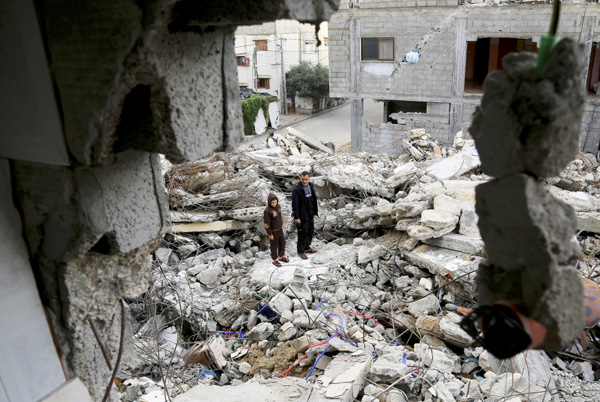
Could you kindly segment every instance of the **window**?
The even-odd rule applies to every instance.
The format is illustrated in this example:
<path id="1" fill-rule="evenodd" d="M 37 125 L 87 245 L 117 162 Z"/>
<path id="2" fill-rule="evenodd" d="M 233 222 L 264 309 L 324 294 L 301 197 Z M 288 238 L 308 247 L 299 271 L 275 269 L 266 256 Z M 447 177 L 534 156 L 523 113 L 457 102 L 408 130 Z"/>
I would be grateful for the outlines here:
<path id="1" fill-rule="evenodd" d="M 466 70 L 465 71 L 465 92 L 480 93 L 482 89 L 483 82 L 488 73 L 497 70 L 502 70 L 502 58 L 509 53 L 520 51 L 527 51 L 537 53 L 538 49 L 536 44 L 530 39 L 504 38 L 478 38 L 477 41 L 467 42 Z"/>
<path id="2" fill-rule="evenodd" d="M 600 43 L 598 42 L 592 42 L 592 48 L 590 58 L 590 62 L 589 66 L 586 89 L 590 92 L 596 94 L 600 94 L 600 47 L 599 49 Z"/>
<path id="3" fill-rule="evenodd" d="M 394 38 L 361 38 L 361 60 L 394 60 Z"/>
<path id="4" fill-rule="evenodd" d="M 248 67 L 250 64 L 250 59 L 246 56 L 236 56 L 236 65 L 239 66 Z"/>
<path id="5" fill-rule="evenodd" d="M 255 43 L 255 47 L 257 51 L 267 51 L 268 49 L 267 44 L 267 40 L 255 40 L 254 43 Z"/>
<path id="6" fill-rule="evenodd" d="M 261 88 L 268 89 L 270 88 L 270 78 L 258 78 L 257 84 L 257 88 Z"/>
<path id="7" fill-rule="evenodd" d="M 314 53 L 315 51 L 315 42 L 313 41 L 304 41 L 304 52 L 307 53 Z"/>
<path id="8" fill-rule="evenodd" d="M 324 37 L 323 40 L 323 44 L 324 46 L 328 46 L 328 37 Z"/>

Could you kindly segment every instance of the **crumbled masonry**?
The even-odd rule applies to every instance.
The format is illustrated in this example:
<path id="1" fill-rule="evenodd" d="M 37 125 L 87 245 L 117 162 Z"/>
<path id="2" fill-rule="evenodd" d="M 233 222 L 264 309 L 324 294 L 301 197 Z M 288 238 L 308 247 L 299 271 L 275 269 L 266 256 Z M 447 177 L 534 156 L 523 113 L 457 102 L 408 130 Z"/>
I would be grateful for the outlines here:
<path id="1" fill-rule="evenodd" d="M 572 241 L 577 228 L 576 214 L 572 207 L 554 197 L 545 189 L 544 178 L 558 175 L 577 154 L 579 142 L 579 122 L 582 115 L 585 96 L 580 77 L 582 54 L 581 45 L 572 39 L 566 38 L 558 43 L 541 69 L 536 70 L 536 56 L 527 52 L 511 53 L 502 60 L 504 70 L 491 73 L 484 82 L 484 95 L 475 115 L 470 130 L 480 154 L 482 171 L 495 179 L 476 188 L 476 209 L 481 236 L 486 246 L 488 258 L 478 271 L 478 283 L 479 303 L 483 305 L 504 301 L 515 304 L 528 316 L 544 324 L 549 332 L 540 348 L 558 350 L 571 345 L 583 328 L 583 289 L 579 278 L 572 265 L 580 256 L 579 246 Z"/>
<path id="2" fill-rule="evenodd" d="M 211 158 L 182 165 L 163 164 L 174 226 L 180 231 L 165 236 L 162 245 L 155 251 L 149 289 L 142 298 L 128 300 L 139 358 L 138 365 L 120 374 L 127 379 L 121 389 L 123 402 L 135 401 L 130 395 L 143 394 L 139 400 L 166 401 L 165 391 L 177 402 L 201 400 L 257 400 L 287 401 L 311 397 L 311 401 L 464 401 L 508 398 L 517 392 L 528 400 L 542 401 L 545 392 L 561 399 L 582 400 L 600 391 L 593 379 L 599 366 L 573 357 L 599 350 L 599 346 L 587 341 L 562 352 L 529 351 L 502 362 L 476 344 L 459 326 L 463 314 L 445 308 L 446 303 L 471 308 L 489 296 L 475 292 L 475 274 L 486 258 L 503 250 L 483 248 L 475 211 L 475 189 L 478 184 L 493 191 L 498 182 L 481 173 L 479 165 L 439 180 L 436 166 L 475 147 L 471 139 L 435 152 L 436 143 L 421 129 L 406 136 L 424 158 L 417 162 L 408 150 L 396 156 L 346 152 L 329 153 L 307 149 L 297 137 L 279 135 L 263 144 L 250 144 L 233 153 L 220 153 Z M 521 185 L 495 199 L 501 209 L 503 200 L 521 197 L 521 211 L 534 200 L 546 211 L 551 207 L 572 218 L 593 211 L 578 205 L 575 213 L 565 206 L 582 198 L 600 207 L 600 170 L 592 158 L 586 165 L 583 154 L 558 175 L 571 180 L 590 175 L 579 194 L 544 184 L 528 176 L 512 175 Z M 290 224 L 290 196 L 300 172 L 312 166 L 311 180 L 319 193 L 319 217 L 315 219 L 317 253 L 302 261 L 295 253 L 295 232 Z M 593 277 L 600 260 L 600 232 L 580 232 L 577 243 L 557 243 L 557 262 L 577 260 L 577 269 L 551 268 L 567 277 L 545 286 L 570 285 L 568 275 Z M 260 218 L 269 192 L 277 194 L 284 212 L 289 261 L 278 268 L 272 265 Z M 537 219 L 525 235 L 560 240 L 545 219 Z M 520 278 L 507 280 L 513 288 L 490 287 L 491 296 L 514 290 L 521 295 Z M 525 264 L 527 259 L 547 255 L 543 247 L 531 247 L 530 253 L 509 261 Z M 531 219 L 528 213 L 507 218 L 507 223 Z M 583 227 L 580 223 L 563 230 L 571 236 Z M 554 317 L 564 321 L 571 317 L 556 316 L 557 306 L 549 304 Z M 240 229 L 217 230 L 223 223 Z M 504 275 L 522 273 L 517 266 Z M 564 202 L 549 195 L 547 188 Z M 540 277 L 528 280 L 543 283 Z"/>

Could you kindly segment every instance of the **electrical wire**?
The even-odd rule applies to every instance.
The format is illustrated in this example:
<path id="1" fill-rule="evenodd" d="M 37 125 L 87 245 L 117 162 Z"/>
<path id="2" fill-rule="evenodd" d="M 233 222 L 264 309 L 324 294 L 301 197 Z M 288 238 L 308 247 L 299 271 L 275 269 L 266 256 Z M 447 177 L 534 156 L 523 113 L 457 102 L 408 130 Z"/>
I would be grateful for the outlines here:
<path id="1" fill-rule="evenodd" d="M 308 374 L 305 379 L 305 380 L 309 380 L 308 379 L 316 367 L 319 361 L 322 357 L 327 351 L 331 346 L 332 345 L 328 345 L 324 350 L 319 356 L 316 360 L 313 366 Z"/>

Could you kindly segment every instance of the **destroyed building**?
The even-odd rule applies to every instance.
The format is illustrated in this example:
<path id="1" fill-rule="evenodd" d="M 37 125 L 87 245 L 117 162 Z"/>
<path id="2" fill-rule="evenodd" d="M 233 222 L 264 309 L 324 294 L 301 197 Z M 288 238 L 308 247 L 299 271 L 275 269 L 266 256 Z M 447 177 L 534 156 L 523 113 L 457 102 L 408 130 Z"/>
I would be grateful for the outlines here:
<path id="1" fill-rule="evenodd" d="M 400 138 L 403 133 L 414 128 L 424 128 L 436 139 L 449 144 L 460 130 L 467 132 L 474 111 L 481 98 L 483 80 L 488 73 L 502 68 L 502 58 L 510 52 L 519 51 L 537 52 L 542 34 L 547 34 L 552 14 L 552 4 L 543 1 L 453 0 L 352 0 L 342 2 L 329 23 L 330 49 L 330 96 L 350 98 L 352 103 L 352 148 L 368 151 L 385 151 L 389 143 Z M 599 150 L 600 134 L 600 120 L 596 114 L 600 62 L 598 18 L 600 9 L 594 1 L 564 0 L 557 32 L 562 37 L 572 37 L 584 45 L 582 82 L 586 87 L 588 94 L 581 122 L 580 150 L 596 154 Z M 362 99 L 384 100 L 384 123 L 374 124 L 363 119 Z M 407 59 L 408 52 L 418 52 L 418 56 Z"/>
<path id="2" fill-rule="evenodd" d="M 474 206 L 475 185 L 490 179 L 480 171 L 471 139 L 464 138 L 451 148 L 435 141 L 435 132 L 411 131 L 403 139 L 404 152 L 396 157 L 354 153 L 334 154 L 321 144 L 315 152 L 287 136 L 272 137 L 268 147 L 231 152 L 240 142 L 242 132 L 233 38 L 235 26 L 287 18 L 316 23 L 328 19 L 340 2 L 334 0 L 197 2 L 59 1 L 35 2 L 11 0 L 2 11 L 2 106 L 8 124 L 0 136 L 2 207 L 1 331 L 0 401 L 50 400 L 149 401 L 166 400 L 247 400 L 254 395 L 319 400 L 406 400 L 410 398 L 447 401 L 488 397 L 587 400 L 597 394 L 593 360 L 576 355 L 595 346 L 576 346 L 550 360 L 542 351 L 532 351 L 501 362 L 475 345 L 458 325 L 461 317 L 450 305 L 474 307 L 474 271 L 483 257 Z M 309 167 L 321 199 L 318 251 L 305 266 L 292 262 L 286 270 L 275 271 L 269 261 L 257 216 L 269 190 L 281 195 L 282 204 L 298 174 Z M 576 211 L 583 256 L 576 266 L 582 275 L 594 277 L 598 258 L 598 164 L 594 158 L 581 156 L 548 182 L 551 194 L 566 200 Z M 159 152 L 176 165 L 163 171 Z"/>

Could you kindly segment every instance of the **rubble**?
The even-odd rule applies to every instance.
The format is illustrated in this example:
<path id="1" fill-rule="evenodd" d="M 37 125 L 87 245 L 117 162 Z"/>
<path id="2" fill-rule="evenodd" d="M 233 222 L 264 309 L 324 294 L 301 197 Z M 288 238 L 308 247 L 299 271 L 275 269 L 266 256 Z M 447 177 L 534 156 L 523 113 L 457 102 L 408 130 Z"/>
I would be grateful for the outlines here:
<path id="1" fill-rule="evenodd" d="M 257 143 L 239 151 L 184 165 L 175 165 L 165 174 L 174 229 L 155 252 L 149 290 L 142 298 L 128 301 L 140 362 L 120 387 L 124 400 L 172 400 L 179 402 L 198 400 L 255 401 L 258 395 L 269 400 L 354 401 L 461 401 L 519 397 L 542 401 L 544 394 L 580 398 L 600 392 L 599 384 L 588 381 L 597 378 L 598 361 L 578 360 L 571 355 L 532 350 L 503 362 L 482 349 L 459 325 L 462 310 L 448 311 L 446 304 L 473 308 L 482 295 L 477 295 L 475 283 L 477 268 L 491 252 L 513 263 L 518 258 L 483 242 L 476 222 L 480 219 L 475 210 L 475 188 L 491 181 L 476 164 L 459 174 L 436 176 L 433 172 L 454 155 L 474 155 L 471 140 L 461 141 L 456 148 L 439 147 L 421 131 L 415 131 L 405 139 L 423 156 L 416 160 L 409 151 L 397 156 L 344 152 L 330 153 L 304 147 L 299 137 L 281 135 L 270 137 L 271 148 Z M 290 193 L 302 170 L 309 170 L 319 196 L 319 217 L 315 218 L 316 235 L 312 245 L 319 251 L 303 261 L 295 253 L 295 229 L 291 220 Z M 276 193 L 282 206 L 290 262 L 278 267 L 272 266 L 261 219 L 268 192 Z M 594 276 L 600 261 L 600 238 L 591 224 L 577 234 L 577 242 L 555 244 L 563 264 L 575 258 L 580 275 Z M 587 185 L 574 192 L 545 183 L 552 195 L 574 206 L 576 213 L 599 214 L 600 194 Z M 597 166 L 581 162 L 562 172 L 566 178 L 592 176 L 597 183 L 600 176 Z M 539 228 L 550 237 L 558 228 Z M 522 236 L 534 236 L 535 232 L 515 234 L 515 243 Z M 530 193 L 543 203 L 545 198 L 536 196 L 537 186 Z M 132 374 L 152 373 L 152 379 Z M 575 228 L 562 229 L 573 237 Z"/>

